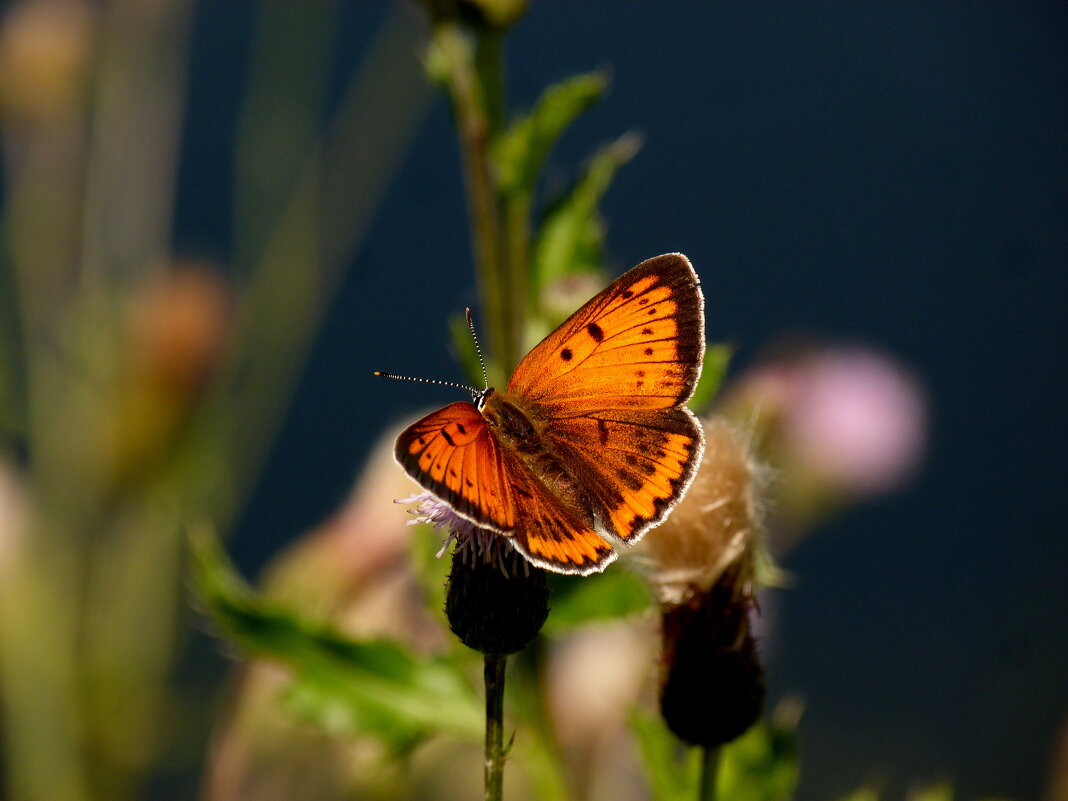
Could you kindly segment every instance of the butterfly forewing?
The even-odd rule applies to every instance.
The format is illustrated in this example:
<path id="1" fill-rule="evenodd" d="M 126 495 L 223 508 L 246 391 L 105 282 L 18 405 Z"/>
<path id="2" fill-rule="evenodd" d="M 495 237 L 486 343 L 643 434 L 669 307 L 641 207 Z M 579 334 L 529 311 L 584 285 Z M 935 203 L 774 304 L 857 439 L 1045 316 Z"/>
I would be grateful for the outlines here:
<path id="1" fill-rule="evenodd" d="M 698 280 L 688 260 L 680 254 L 669 254 L 645 261 L 625 274 L 577 311 L 524 358 L 509 381 L 509 391 L 538 405 L 547 415 L 562 416 L 600 409 L 669 408 L 688 400 L 698 380 L 704 348 L 703 301 Z"/>
<path id="2" fill-rule="evenodd" d="M 462 516 L 480 525 L 500 531 L 509 531 L 514 528 L 516 513 L 512 490 L 503 467 L 501 447 L 491 435 L 487 423 L 471 403 L 456 402 L 426 416 L 409 427 L 398 437 L 395 448 L 396 458 L 407 473 L 432 493 L 446 502 Z"/>
<path id="3" fill-rule="evenodd" d="M 418 420 L 398 437 L 395 450 L 397 459 L 407 472 L 429 491 L 449 504 L 457 513 L 477 524 L 514 538 L 515 545 L 533 563 L 560 572 L 585 574 L 601 569 L 616 556 L 611 546 L 563 505 L 530 471 L 519 459 L 501 446 L 476 408 L 467 402 L 457 402 Z"/>

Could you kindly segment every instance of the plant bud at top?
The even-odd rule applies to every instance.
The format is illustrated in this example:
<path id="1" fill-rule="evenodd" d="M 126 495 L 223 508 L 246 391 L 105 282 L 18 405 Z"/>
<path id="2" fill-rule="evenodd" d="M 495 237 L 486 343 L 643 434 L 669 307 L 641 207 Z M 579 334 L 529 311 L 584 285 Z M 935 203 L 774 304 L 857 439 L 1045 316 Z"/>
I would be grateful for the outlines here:
<path id="1" fill-rule="evenodd" d="M 491 535 L 498 545 L 486 550 L 466 548 L 460 542 L 455 550 L 446 589 L 446 614 L 451 630 L 466 646 L 490 656 L 502 656 L 521 651 L 538 634 L 548 615 L 549 609 L 548 589 L 544 570 L 532 566 L 497 535 Z"/>
<path id="2" fill-rule="evenodd" d="M 7 120 L 30 122 L 53 121 L 75 110 L 81 102 L 93 48 L 94 6 L 79 0 L 52 0 L 48 2 L 23 2 L 10 5 L 0 19 L 0 109 Z"/>

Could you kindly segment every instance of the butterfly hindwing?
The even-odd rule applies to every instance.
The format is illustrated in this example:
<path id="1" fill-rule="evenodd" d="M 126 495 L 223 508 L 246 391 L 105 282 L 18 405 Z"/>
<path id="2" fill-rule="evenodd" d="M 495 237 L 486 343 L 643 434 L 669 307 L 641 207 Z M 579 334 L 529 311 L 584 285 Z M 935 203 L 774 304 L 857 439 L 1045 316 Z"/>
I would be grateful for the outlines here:
<path id="1" fill-rule="evenodd" d="M 682 254 L 667 254 L 646 261 L 633 268 L 584 305 L 522 360 L 509 381 L 508 391 L 532 403 L 549 416 L 566 416 L 599 409 L 654 409 L 675 407 L 690 398 L 699 376 L 704 347 L 703 298 L 695 271 Z"/>
<path id="2" fill-rule="evenodd" d="M 608 411 L 554 421 L 547 433 L 555 449 L 568 449 L 570 469 L 586 491 L 596 517 L 608 534 L 624 541 L 635 541 L 649 528 L 663 519 L 690 484 L 703 453 L 703 433 L 689 409 L 680 407 L 664 410 Z"/>
<path id="3" fill-rule="evenodd" d="M 512 457 L 511 463 L 506 462 L 510 482 L 521 510 L 521 519 L 514 532 L 513 544 L 534 564 L 557 572 L 586 574 L 602 569 L 617 556 L 612 546 L 562 504 L 519 460 Z"/>

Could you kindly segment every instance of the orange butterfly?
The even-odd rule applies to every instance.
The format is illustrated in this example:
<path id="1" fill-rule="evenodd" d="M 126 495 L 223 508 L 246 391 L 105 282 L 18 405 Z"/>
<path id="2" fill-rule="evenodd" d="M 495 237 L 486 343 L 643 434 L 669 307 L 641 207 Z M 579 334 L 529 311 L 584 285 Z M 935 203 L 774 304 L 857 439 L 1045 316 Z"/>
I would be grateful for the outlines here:
<path id="1" fill-rule="evenodd" d="M 508 538 L 531 563 L 556 572 L 586 574 L 602 569 L 617 557 L 611 543 L 633 543 L 665 518 L 687 490 L 700 463 L 704 445 L 702 429 L 686 405 L 699 379 L 704 351 L 703 298 L 698 279 L 686 256 L 668 253 L 643 262 L 610 284 L 529 352 L 511 376 L 506 391 L 474 390 L 474 403 L 456 402 L 424 417 L 399 434 L 395 448 L 396 459 L 410 476 L 464 519 Z"/>

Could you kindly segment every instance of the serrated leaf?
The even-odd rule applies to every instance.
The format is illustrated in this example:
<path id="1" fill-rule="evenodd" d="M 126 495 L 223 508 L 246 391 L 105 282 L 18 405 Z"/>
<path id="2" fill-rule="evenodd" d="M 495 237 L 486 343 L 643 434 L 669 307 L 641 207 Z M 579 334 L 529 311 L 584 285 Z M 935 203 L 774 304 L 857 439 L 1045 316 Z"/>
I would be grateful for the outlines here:
<path id="1" fill-rule="evenodd" d="M 580 578 L 563 576 L 552 576 L 552 610 L 542 632 L 548 634 L 557 634 L 587 623 L 603 622 L 643 613 L 650 608 L 651 594 L 645 581 L 630 571 L 617 568 Z"/>
<path id="2" fill-rule="evenodd" d="M 632 133 L 627 134 L 599 150 L 588 163 L 582 173 L 566 193 L 547 209 L 534 244 L 532 266 L 534 288 L 540 294 L 548 284 L 570 275 L 593 272 L 600 268 L 604 234 L 604 225 L 598 210 L 598 204 L 611 182 L 617 170 L 637 153 L 641 143 L 640 137 Z"/>
<path id="3" fill-rule="evenodd" d="M 292 668 L 294 678 L 286 696 L 291 707 L 330 730 L 375 735 L 396 749 L 407 748 L 414 740 L 439 731 L 470 739 L 478 739 L 482 732 L 481 704 L 473 690 L 454 666 L 439 658 L 418 658 L 399 644 L 383 640 L 355 640 L 340 633 L 327 623 L 305 620 L 301 615 L 252 591 L 234 571 L 213 534 L 202 530 L 190 536 L 194 586 L 198 596 L 223 635 L 251 655 L 280 662 Z"/>
<path id="4" fill-rule="evenodd" d="M 700 379 L 693 395 L 686 405 L 700 414 L 706 410 L 722 384 L 733 350 L 728 344 L 714 344 L 706 347 Z"/>
<path id="5" fill-rule="evenodd" d="M 586 74 L 574 76 L 547 88 L 542 94 L 529 114 L 519 118 L 493 142 L 492 155 L 498 189 L 504 195 L 524 193 L 532 194 L 539 175 L 550 150 L 570 123 L 601 96 L 607 84 L 607 77 L 598 71 Z"/>

